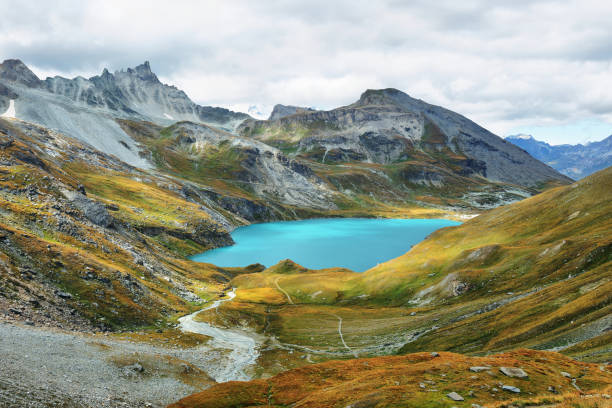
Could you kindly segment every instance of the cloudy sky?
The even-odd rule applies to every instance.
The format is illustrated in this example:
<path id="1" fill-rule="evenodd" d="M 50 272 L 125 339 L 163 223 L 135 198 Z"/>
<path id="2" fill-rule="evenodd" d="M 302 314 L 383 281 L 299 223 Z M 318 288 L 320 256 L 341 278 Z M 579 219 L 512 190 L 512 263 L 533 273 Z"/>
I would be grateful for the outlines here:
<path id="1" fill-rule="evenodd" d="M 396 87 L 415 97 L 458 111 L 500 135 L 525 132 L 555 144 L 596 141 L 612 133 L 612 2 L 608 0 L 554 1 L 498 0 L 332 1 L 237 1 L 54 1 L 36 2 L 0 0 L 0 58 L 20 58 L 40 76 L 92 76 L 106 67 L 111 71 L 133 66 L 148 60 L 162 81 L 176 85 L 201 104 L 223 106 L 245 111 L 252 105 L 266 115 L 275 103 L 293 104 L 326 109 L 354 102 L 366 88 Z"/>

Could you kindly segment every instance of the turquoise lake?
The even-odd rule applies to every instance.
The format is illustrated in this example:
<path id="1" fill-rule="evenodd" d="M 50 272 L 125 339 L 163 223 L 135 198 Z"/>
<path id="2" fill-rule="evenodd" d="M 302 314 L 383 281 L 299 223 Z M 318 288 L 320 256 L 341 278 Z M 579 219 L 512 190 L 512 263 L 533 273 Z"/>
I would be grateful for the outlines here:
<path id="1" fill-rule="evenodd" d="M 345 267 L 357 272 L 362 272 L 378 264 L 406 253 L 411 247 L 424 239 L 431 233 L 443 227 L 459 225 L 459 222 L 441 219 L 317 219 L 297 221 L 262 223 L 238 228 L 231 233 L 236 245 L 215 249 L 190 257 L 194 261 L 210 263 L 220 266 L 246 266 L 257 262 L 269 267 L 285 259 L 290 259 L 303 266 L 312 269 L 319 269 L 333 267 Z"/>

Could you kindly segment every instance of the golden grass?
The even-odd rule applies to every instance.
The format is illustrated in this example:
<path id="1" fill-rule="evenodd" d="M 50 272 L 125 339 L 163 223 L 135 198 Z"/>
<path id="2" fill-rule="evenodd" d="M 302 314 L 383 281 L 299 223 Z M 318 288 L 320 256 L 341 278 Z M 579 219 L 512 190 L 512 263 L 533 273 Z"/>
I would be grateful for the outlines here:
<path id="1" fill-rule="evenodd" d="M 201 393 L 183 398 L 169 408 L 201 408 L 290 406 L 309 407 L 345 407 L 349 406 L 372 407 L 470 407 L 473 403 L 485 406 L 496 404 L 511 404 L 527 398 L 540 397 L 556 397 L 547 387 L 553 387 L 566 395 L 576 397 L 580 394 L 560 372 L 565 371 L 576 377 L 576 384 L 586 392 L 601 393 L 612 382 L 612 374 L 604 367 L 603 372 L 597 365 L 578 362 L 556 353 L 522 350 L 485 357 L 467 357 L 463 355 L 441 352 L 437 358 L 428 353 L 420 353 L 401 356 L 332 361 L 291 370 L 265 380 L 255 380 L 247 383 L 231 382 L 217 385 Z M 526 371 L 529 377 L 524 379 L 506 377 L 498 369 L 503 366 L 510 367 L 520 367 Z M 464 397 L 464 402 L 451 401 L 445 394 L 455 391 Z M 501 390 L 501 384 L 519 387 L 522 393 L 516 394 Z M 491 366 L 491 371 L 475 373 L 468 370 L 473 366 Z"/>

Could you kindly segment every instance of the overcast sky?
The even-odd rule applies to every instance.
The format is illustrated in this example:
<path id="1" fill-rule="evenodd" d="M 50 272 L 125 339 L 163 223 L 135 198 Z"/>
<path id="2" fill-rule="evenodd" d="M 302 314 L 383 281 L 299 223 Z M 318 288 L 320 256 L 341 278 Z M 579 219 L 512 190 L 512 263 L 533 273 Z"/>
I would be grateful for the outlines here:
<path id="1" fill-rule="evenodd" d="M 39 75 L 88 76 L 99 74 L 105 66 L 111 71 L 138 65 L 147 59 L 162 81 L 180 87 L 197 103 L 229 107 L 246 112 L 252 104 L 266 115 L 275 103 L 292 104 L 327 109 L 354 102 L 366 88 L 394 87 L 423 100 L 455 110 L 500 135 L 524 132 L 555 144 L 598 140 L 612 133 L 612 1 L 522 1 L 469 0 L 455 1 L 332 1 L 178 1 L 0 1 L 0 58 L 20 58 Z"/>

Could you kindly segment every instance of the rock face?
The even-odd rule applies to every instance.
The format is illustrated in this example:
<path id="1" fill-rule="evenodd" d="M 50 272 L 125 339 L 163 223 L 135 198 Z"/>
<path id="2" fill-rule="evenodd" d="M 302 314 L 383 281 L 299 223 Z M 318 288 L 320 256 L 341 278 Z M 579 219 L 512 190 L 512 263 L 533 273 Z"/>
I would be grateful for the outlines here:
<path id="1" fill-rule="evenodd" d="M 189 120 L 213 125 L 232 132 L 248 115 L 214 107 L 196 105 L 182 90 L 161 83 L 152 71 L 148 62 L 131 69 L 111 73 L 105 69 L 101 75 L 87 79 L 80 76 L 69 80 L 58 76 L 41 80 L 19 60 L 6 60 L 0 66 L 0 110 L 7 110 L 10 100 L 14 100 L 17 118 L 53 129 L 81 140 L 106 153 L 111 154 L 134 166 L 147 168 L 152 166 L 140 153 L 138 144 L 127 135 L 114 120 L 118 118 L 146 121 L 167 125 L 180 120 Z"/>
<path id="2" fill-rule="evenodd" d="M 270 115 L 268 120 L 274 120 L 278 119 L 298 113 L 313 112 L 315 111 L 315 109 L 286 105 L 278 104 L 274 106 L 274 107 Z"/>
<path id="3" fill-rule="evenodd" d="M 539 141 L 528 135 L 512 135 L 505 139 L 526 151 L 534 157 L 552 167 L 571 178 L 578 179 L 582 178 L 602 169 L 612 166 L 612 135 L 598 142 L 589 143 L 585 145 L 580 144 L 576 145 L 551 145 L 545 142 Z"/>
<path id="4" fill-rule="evenodd" d="M 277 149 L 259 141 L 242 138 L 205 125 L 188 122 L 181 122 L 172 127 L 170 133 L 176 144 L 174 149 L 188 152 L 194 158 L 201 154 L 202 160 L 217 160 L 211 156 L 223 155 L 234 158 L 233 178 L 242 186 L 254 192 L 257 197 L 267 197 L 290 205 L 326 209 L 335 209 L 332 190 L 305 164 L 289 158 Z M 220 204 L 223 208 L 239 214 L 249 221 L 265 218 L 266 210 L 250 203 L 245 199 L 227 197 L 220 200 Z M 210 198 L 219 201 L 214 194 L 203 193 Z"/>
<path id="5" fill-rule="evenodd" d="M 242 134 L 273 144 L 292 144 L 298 152 L 325 163 L 353 161 L 385 164 L 413 160 L 423 153 L 436 161 L 450 163 L 458 174 L 486 178 L 492 181 L 511 183 L 524 186 L 534 186 L 549 182 L 567 183 L 571 180 L 536 160 L 527 153 L 459 114 L 411 97 L 395 89 L 365 91 L 358 101 L 350 105 L 329 111 L 302 112 L 268 121 L 247 120 L 238 128 Z"/>
<path id="6" fill-rule="evenodd" d="M 185 93 L 173 86 L 162 84 L 151 69 L 148 61 L 136 67 L 118 71 L 113 74 L 105 69 L 101 75 L 86 79 L 78 77 L 71 80 L 60 77 L 48 78 L 44 81 L 44 85 L 47 90 L 55 94 L 64 96 L 76 102 L 93 107 L 119 112 L 123 115 L 134 116 L 140 116 L 151 119 L 156 122 L 164 122 L 169 123 L 180 120 L 187 120 L 212 124 L 228 130 L 233 130 L 237 124 L 249 116 L 245 114 L 233 112 L 226 109 L 198 105 L 191 101 Z"/>

